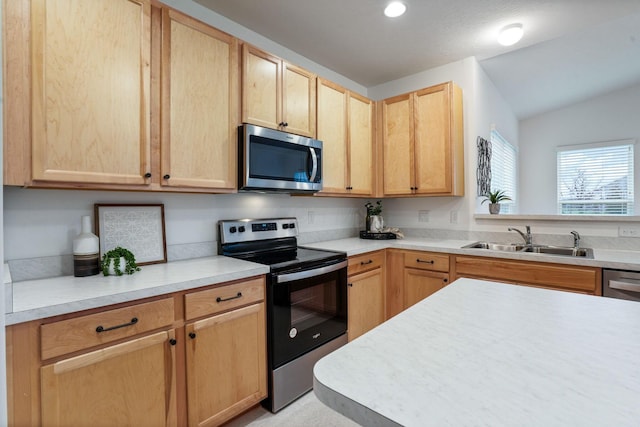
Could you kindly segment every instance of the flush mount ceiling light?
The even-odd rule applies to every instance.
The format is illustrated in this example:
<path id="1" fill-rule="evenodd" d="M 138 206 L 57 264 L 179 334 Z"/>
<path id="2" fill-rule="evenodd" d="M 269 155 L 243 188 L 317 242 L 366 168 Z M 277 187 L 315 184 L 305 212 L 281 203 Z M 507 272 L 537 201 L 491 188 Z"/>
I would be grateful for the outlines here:
<path id="1" fill-rule="evenodd" d="M 522 38 L 523 34 L 523 25 L 519 23 L 508 25 L 501 29 L 498 38 L 498 42 L 502 45 L 506 46 L 510 46 L 518 42 Z"/>
<path id="2" fill-rule="evenodd" d="M 402 2 L 398 1 L 395 1 L 388 4 L 384 11 L 384 14 L 388 17 L 392 17 L 392 18 L 400 16 L 405 13 L 406 9 L 406 7 Z"/>

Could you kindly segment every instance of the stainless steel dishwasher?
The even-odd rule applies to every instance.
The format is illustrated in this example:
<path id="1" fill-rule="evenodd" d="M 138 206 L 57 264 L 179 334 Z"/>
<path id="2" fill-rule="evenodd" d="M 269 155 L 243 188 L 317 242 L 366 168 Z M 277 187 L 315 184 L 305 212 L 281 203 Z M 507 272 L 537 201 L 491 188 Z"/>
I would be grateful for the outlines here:
<path id="1" fill-rule="evenodd" d="M 603 270 L 603 296 L 608 297 L 636 301 L 640 301 L 640 272 L 604 269 Z"/>

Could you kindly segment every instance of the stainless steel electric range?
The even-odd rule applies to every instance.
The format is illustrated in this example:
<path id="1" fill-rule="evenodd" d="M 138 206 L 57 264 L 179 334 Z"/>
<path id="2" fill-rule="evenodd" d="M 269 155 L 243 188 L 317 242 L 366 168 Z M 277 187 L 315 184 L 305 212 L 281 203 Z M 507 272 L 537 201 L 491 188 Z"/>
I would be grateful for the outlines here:
<path id="1" fill-rule="evenodd" d="M 296 218 L 276 218 L 272 219 L 248 219 L 219 221 L 219 254 L 267 265 L 271 268 L 267 278 L 267 336 L 268 350 L 269 396 L 262 404 L 273 412 L 278 411 L 311 389 L 313 384 L 313 366 L 318 359 L 347 343 L 347 253 L 306 248 L 297 245 L 298 227 Z"/>

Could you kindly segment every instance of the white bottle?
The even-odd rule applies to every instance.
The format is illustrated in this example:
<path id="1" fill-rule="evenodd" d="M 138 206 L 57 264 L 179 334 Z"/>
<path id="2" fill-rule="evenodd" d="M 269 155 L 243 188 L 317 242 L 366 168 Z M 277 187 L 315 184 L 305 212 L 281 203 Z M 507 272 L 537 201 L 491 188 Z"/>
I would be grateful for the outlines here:
<path id="1" fill-rule="evenodd" d="M 74 269 L 74 276 L 79 277 L 89 276 L 98 274 L 100 270 L 99 265 L 99 239 L 91 230 L 91 221 L 90 216 L 82 216 L 82 231 L 73 241 Z"/>

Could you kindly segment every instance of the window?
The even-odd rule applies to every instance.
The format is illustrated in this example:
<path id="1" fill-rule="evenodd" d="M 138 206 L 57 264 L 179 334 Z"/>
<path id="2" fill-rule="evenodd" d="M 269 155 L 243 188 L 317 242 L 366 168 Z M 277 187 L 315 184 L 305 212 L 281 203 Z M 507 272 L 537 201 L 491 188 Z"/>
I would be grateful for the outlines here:
<path id="1" fill-rule="evenodd" d="M 502 190 L 513 200 L 509 201 L 501 202 L 501 213 L 515 213 L 517 205 L 517 152 L 515 147 L 507 141 L 494 128 L 491 132 L 491 191 Z"/>
<path id="2" fill-rule="evenodd" d="M 558 213 L 570 215 L 633 215 L 634 207 L 634 190 L 633 186 L 634 168 L 634 152 L 632 140 L 625 140 L 600 143 L 558 147 L 557 156 L 557 189 Z"/>

